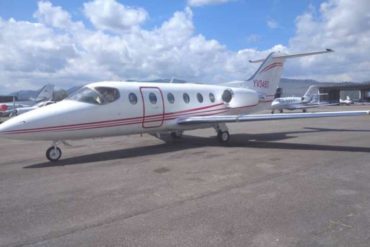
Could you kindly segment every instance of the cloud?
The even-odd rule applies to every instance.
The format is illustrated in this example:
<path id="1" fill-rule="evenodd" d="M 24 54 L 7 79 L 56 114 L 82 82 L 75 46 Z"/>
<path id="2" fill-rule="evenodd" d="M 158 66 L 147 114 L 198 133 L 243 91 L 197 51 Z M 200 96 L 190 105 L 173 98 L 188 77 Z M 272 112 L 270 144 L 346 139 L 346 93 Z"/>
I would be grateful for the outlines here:
<path id="1" fill-rule="evenodd" d="M 35 21 L 4 20 L 0 18 L 0 82 L 2 89 L 9 92 L 24 88 L 39 88 L 42 84 L 53 83 L 58 87 L 66 88 L 95 81 L 135 79 L 143 80 L 174 77 L 189 80 L 215 83 L 248 78 L 258 66 L 249 64 L 248 59 L 264 58 L 270 51 L 307 51 L 328 48 L 332 48 L 337 51 L 331 54 L 306 58 L 287 63 L 284 75 L 299 78 L 309 78 L 332 81 L 353 80 L 359 81 L 369 80 L 370 76 L 368 55 L 370 51 L 370 7 L 365 0 L 360 0 L 354 5 L 348 0 L 327 0 L 317 10 L 313 7 L 296 19 L 296 32 L 289 42 L 288 47 L 278 44 L 266 50 L 258 50 L 249 48 L 233 52 L 218 41 L 197 33 L 193 20 L 193 13 L 190 7 L 177 11 L 168 19 L 153 29 L 146 29 L 141 26 L 149 16 L 145 9 L 129 7 L 112 0 L 102 2 L 98 0 L 83 4 L 83 10 L 92 26 L 73 19 L 71 14 L 62 8 L 45 1 L 40 2 L 34 15 Z M 131 19 L 123 20 L 128 12 L 133 14 Z M 90 7 L 96 11 L 98 4 L 101 8 L 99 12 L 86 10 Z M 250 36 L 250 41 L 258 40 L 259 36 Z"/>
<path id="2" fill-rule="evenodd" d="M 128 30 L 136 27 L 143 23 L 148 17 L 148 13 L 144 9 L 140 8 L 125 6 L 119 3 L 115 0 L 95 0 L 90 2 L 84 3 L 84 7 L 83 11 L 86 16 L 97 29 L 102 30 L 106 30 L 116 32 L 120 32 Z"/>
<path id="3" fill-rule="evenodd" d="M 247 42 L 252 44 L 257 43 L 261 40 L 261 36 L 258 34 L 250 34 L 247 38 Z"/>
<path id="4" fill-rule="evenodd" d="M 292 50 L 313 50 L 319 48 L 332 48 L 336 52 L 329 55 L 322 56 L 308 57 L 299 61 L 291 71 L 294 71 L 302 77 L 311 75 L 322 80 L 333 81 L 344 81 L 349 80 L 362 81 L 370 79 L 370 63 L 368 57 L 370 50 L 370 6 L 367 0 L 358 0 L 355 5 L 352 0 L 328 0 L 320 5 L 318 10 L 311 6 L 308 11 L 296 19 L 296 32 L 295 36 L 291 38 L 289 46 Z"/>
<path id="5" fill-rule="evenodd" d="M 248 65 L 248 58 L 264 56 L 267 51 L 260 52 L 252 49 L 239 53 L 232 52 L 217 41 L 207 39 L 202 35 L 195 32 L 192 10 L 188 7 L 181 11 L 176 12 L 158 27 L 148 30 L 140 27 L 140 21 L 121 24 L 116 12 L 114 20 L 109 21 L 109 15 L 103 14 L 104 10 L 95 15 L 91 11 L 88 17 L 94 25 L 92 30 L 80 22 L 74 21 L 69 13 L 58 6 L 54 6 L 49 2 L 40 2 L 34 15 L 37 21 L 33 22 L 0 19 L 0 30 L 2 37 L 0 44 L 0 80 L 3 86 L 10 91 L 24 87 L 36 88 L 45 83 L 54 83 L 58 86 L 64 88 L 100 80 L 151 79 L 176 77 L 196 81 L 220 82 L 231 79 L 245 78 L 252 73 L 251 69 Z M 117 11 L 123 17 L 121 10 L 139 10 L 135 8 L 130 8 L 111 0 L 109 4 L 115 5 L 115 10 L 110 7 L 106 11 Z M 96 5 L 86 5 L 101 2 L 95 1 L 84 4 L 84 12 L 88 8 Z"/>
<path id="6" fill-rule="evenodd" d="M 201 6 L 210 5 L 226 3 L 231 1 L 233 0 L 188 0 L 187 2 L 189 6 L 193 7 L 197 7 Z"/>
<path id="7" fill-rule="evenodd" d="M 279 26 L 278 22 L 275 20 L 271 18 L 269 18 L 266 23 L 267 23 L 267 26 L 271 29 L 277 29 Z"/>

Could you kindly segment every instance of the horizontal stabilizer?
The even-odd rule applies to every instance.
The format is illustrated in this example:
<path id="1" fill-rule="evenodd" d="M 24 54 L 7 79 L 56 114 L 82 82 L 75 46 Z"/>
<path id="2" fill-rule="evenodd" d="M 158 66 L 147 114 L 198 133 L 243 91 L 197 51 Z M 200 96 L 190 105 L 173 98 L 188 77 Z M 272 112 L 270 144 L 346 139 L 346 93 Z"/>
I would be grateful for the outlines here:
<path id="1" fill-rule="evenodd" d="M 279 55 L 275 53 L 274 54 L 273 58 L 279 58 L 286 59 L 299 57 L 315 55 L 327 53 L 334 52 L 332 49 L 327 49 L 323 51 L 310 52 L 308 53 L 300 53 L 288 55 Z M 256 60 L 249 60 L 250 63 L 259 63 L 264 61 L 266 59 L 260 59 Z"/>
<path id="2" fill-rule="evenodd" d="M 281 120 L 293 119 L 312 118 L 334 117 L 353 116 L 370 115 L 370 111 L 342 111 L 340 112 L 326 112 L 304 113 L 294 113 L 272 114 L 261 114 L 239 115 L 227 115 L 205 116 L 200 116 L 190 117 L 178 119 L 178 124 L 182 125 L 201 124 L 226 123 L 238 122 L 255 121 Z"/>

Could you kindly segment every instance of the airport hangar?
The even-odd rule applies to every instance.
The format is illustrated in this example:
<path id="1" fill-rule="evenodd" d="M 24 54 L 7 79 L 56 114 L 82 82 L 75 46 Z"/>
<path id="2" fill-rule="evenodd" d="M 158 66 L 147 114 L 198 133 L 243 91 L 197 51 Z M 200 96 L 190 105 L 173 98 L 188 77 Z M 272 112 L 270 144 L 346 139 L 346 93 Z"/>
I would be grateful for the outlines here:
<path id="1" fill-rule="evenodd" d="M 320 93 L 320 101 L 332 103 L 339 103 L 339 99 L 344 99 L 348 96 L 356 102 L 370 102 L 370 82 L 364 83 L 355 83 L 346 82 L 342 83 L 328 83 L 317 85 Z"/>
<path id="2" fill-rule="evenodd" d="M 17 101 L 18 100 L 16 96 L 0 96 L 0 103 L 3 103 L 12 102 L 13 100 Z"/>

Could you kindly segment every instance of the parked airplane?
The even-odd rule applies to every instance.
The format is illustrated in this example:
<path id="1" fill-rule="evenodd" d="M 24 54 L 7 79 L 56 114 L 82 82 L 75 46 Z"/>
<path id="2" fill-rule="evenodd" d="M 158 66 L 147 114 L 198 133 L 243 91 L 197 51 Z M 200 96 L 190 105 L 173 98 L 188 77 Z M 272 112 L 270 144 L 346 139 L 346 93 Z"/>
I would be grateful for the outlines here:
<path id="1" fill-rule="evenodd" d="M 54 102 L 56 101 L 51 101 L 47 100 L 49 101 L 42 101 L 32 106 L 28 106 L 20 107 L 13 109 L 10 115 L 10 117 L 13 117 L 35 109 L 43 107 L 48 105 L 56 103 Z"/>
<path id="2" fill-rule="evenodd" d="M 354 103 L 352 99 L 348 96 L 347 95 L 345 100 L 339 99 L 340 100 L 340 104 L 350 105 Z"/>
<path id="3" fill-rule="evenodd" d="M 12 102 L 10 102 L 0 103 L 0 111 L 2 116 L 10 116 L 8 115 L 14 116 L 20 113 L 20 112 L 24 113 L 26 109 L 20 110 L 23 108 L 28 108 L 29 111 L 33 108 L 29 108 L 41 103 L 42 102 L 51 101 L 53 97 L 54 87 L 54 85 L 50 84 L 46 85 L 40 89 L 36 97 L 26 101 L 15 101 L 14 97 Z"/>
<path id="4" fill-rule="evenodd" d="M 330 50 L 291 55 L 285 55 L 278 53 L 272 53 L 264 60 L 259 60 L 262 64 L 250 79 L 241 83 L 240 87 L 233 87 L 222 85 L 209 85 L 190 83 L 181 84 L 173 83 L 119 82 L 111 81 L 106 81 L 89 84 L 79 90 L 63 101 L 38 109 L 26 113 L 8 120 L 0 125 L 0 136 L 7 138 L 29 140 L 48 140 L 54 143 L 46 152 L 46 157 L 51 161 L 58 161 L 62 154 L 58 144 L 66 140 L 112 136 L 140 133 L 170 133 L 175 138 L 180 136 L 184 130 L 213 127 L 216 131 L 220 142 L 229 142 L 230 136 L 226 123 L 235 122 L 322 117 L 355 116 L 369 114 L 369 111 L 327 112 L 313 113 L 273 114 L 249 114 L 260 110 L 269 108 L 279 82 L 285 60 L 289 58 L 319 54 L 331 52 Z"/>
<path id="5" fill-rule="evenodd" d="M 277 110 L 282 114 L 284 109 L 290 110 L 294 110 L 301 109 L 304 113 L 309 108 L 313 108 L 327 105 L 331 105 L 326 103 L 321 103 L 319 102 L 319 98 L 320 94 L 317 87 L 313 85 L 311 85 L 302 97 L 282 97 L 274 99 L 271 104 L 272 113 L 274 113 L 276 109 Z"/>

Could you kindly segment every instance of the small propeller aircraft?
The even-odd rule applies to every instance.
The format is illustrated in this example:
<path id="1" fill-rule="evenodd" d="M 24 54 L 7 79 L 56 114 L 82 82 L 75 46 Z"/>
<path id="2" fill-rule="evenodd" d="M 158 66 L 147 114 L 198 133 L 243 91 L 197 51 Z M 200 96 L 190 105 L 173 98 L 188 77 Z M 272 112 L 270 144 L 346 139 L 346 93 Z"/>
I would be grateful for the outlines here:
<path id="1" fill-rule="evenodd" d="M 47 100 L 46 101 L 42 101 L 32 106 L 29 106 L 17 107 L 14 109 L 13 109 L 11 114 L 10 117 L 13 117 L 35 109 L 47 106 L 48 105 L 56 103 L 54 102 L 56 101 Z"/>
<path id="2" fill-rule="evenodd" d="M 89 84 L 72 94 L 66 99 L 57 103 L 34 110 L 8 120 L 0 125 L 0 137 L 27 140 L 39 140 L 52 141 L 52 145 L 46 152 L 46 157 L 51 161 L 58 161 L 62 154 L 59 144 L 67 140 L 113 136 L 140 133 L 170 133 L 173 138 L 179 138 L 184 130 L 213 127 L 216 131 L 219 141 L 224 143 L 229 141 L 230 136 L 226 123 L 234 122 L 326 117 L 369 115 L 369 111 L 323 112 L 313 113 L 273 114 L 250 114 L 265 109 L 269 109 L 279 82 L 285 59 L 333 52 L 328 49 L 323 51 L 290 55 L 278 53 L 272 53 L 265 59 L 251 62 L 263 62 L 251 78 L 245 81 L 230 82 L 223 85 L 210 85 L 191 83 L 178 84 L 171 83 L 128 82 L 106 81 Z"/>
<path id="3" fill-rule="evenodd" d="M 326 94 L 321 94 L 316 86 L 312 85 L 311 85 L 302 97 L 282 97 L 276 98 L 272 101 L 271 105 L 272 113 L 276 112 L 275 111 L 275 110 L 279 110 L 280 114 L 281 112 L 282 114 L 284 109 L 291 110 L 301 110 L 305 112 L 310 108 L 315 108 L 323 106 L 334 105 L 338 105 L 336 104 L 331 104 L 327 103 L 319 102 L 319 97 L 320 95 L 324 95 Z"/>
<path id="4" fill-rule="evenodd" d="M 10 117 L 18 115 L 31 110 L 51 103 L 45 103 L 47 102 L 51 102 L 53 98 L 54 87 L 55 86 L 51 84 L 47 84 L 39 90 L 36 97 L 25 101 L 16 101 L 14 96 L 12 102 L 0 103 L 0 112 L 2 116 L 10 116 Z"/>

